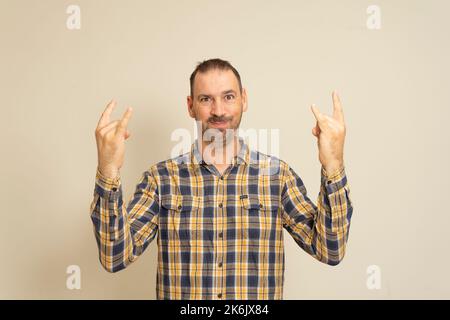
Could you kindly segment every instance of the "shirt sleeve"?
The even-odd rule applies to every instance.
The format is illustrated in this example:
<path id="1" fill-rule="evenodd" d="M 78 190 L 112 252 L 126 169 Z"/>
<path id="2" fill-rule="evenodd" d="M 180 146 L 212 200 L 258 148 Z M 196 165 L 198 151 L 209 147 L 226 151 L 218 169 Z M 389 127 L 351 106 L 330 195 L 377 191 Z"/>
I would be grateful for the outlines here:
<path id="1" fill-rule="evenodd" d="M 95 180 L 94 197 L 90 209 L 90 216 L 93 223 L 93 228 L 99 251 L 99 259 L 102 266 L 109 272 L 116 272 L 125 268 L 141 255 L 156 235 L 158 227 L 159 201 L 157 183 L 151 170 L 144 171 L 127 205 L 123 201 L 121 180 L 120 175 L 113 179 L 103 176 L 97 167 Z"/>
<path id="2" fill-rule="evenodd" d="M 350 196 L 350 191 L 344 166 L 329 175 L 321 166 L 321 185 L 317 205 L 308 198 L 306 187 L 300 177 L 287 165 L 282 192 L 282 204 L 284 209 L 283 218 L 283 225 L 302 249 L 318 260 L 329 265 L 336 265 L 340 263 L 344 256 L 349 233 L 350 224 L 353 208 Z"/>

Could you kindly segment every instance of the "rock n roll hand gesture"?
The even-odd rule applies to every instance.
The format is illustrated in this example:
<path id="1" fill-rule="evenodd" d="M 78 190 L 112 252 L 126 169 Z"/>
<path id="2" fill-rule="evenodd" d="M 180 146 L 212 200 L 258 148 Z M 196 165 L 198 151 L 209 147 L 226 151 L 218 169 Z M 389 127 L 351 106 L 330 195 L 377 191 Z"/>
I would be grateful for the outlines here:
<path id="1" fill-rule="evenodd" d="M 116 103 L 113 99 L 107 106 L 101 116 L 95 131 L 95 135 L 97 144 L 98 158 L 98 168 L 102 174 L 108 178 L 115 178 L 119 173 L 124 161 L 125 145 L 125 140 L 130 137 L 130 133 L 127 128 L 128 123 L 131 117 L 132 112 L 132 108 L 128 107 L 120 120 L 110 121 L 110 116 L 116 104 Z"/>
<path id="2" fill-rule="evenodd" d="M 317 107 L 313 104 L 311 109 L 316 119 L 316 126 L 312 129 L 312 133 L 317 139 L 319 151 L 319 160 L 327 173 L 328 176 L 344 166 L 343 156 L 343 152 L 346 130 L 344 120 L 343 112 L 339 97 L 336 91 L 333 91 L 332 95 L 333 105 L 333 115 L 329 116 L 320 112 Z"/>

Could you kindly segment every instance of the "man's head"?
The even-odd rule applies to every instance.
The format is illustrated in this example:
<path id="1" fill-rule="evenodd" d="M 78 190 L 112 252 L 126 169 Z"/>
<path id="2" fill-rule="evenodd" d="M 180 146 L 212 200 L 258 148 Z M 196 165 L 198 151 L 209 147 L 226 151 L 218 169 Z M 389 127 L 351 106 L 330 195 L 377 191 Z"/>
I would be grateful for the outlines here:
<path id="1" fill-rule="evenodd" d="M 238 129 L 241 121 L 242 113 L 247 110 L 247 97 L 245 88 L 242 88 L 240 76 L 237 70 L 227 61 L 219 59 L 211 59 L 199 63 L 190 78 L 190 96 L 187 97 L 188 110 L 191 117 L 202 123 L 202 134 L 208 129 L 217 129 L 224 132 L 227 129 Z"/>

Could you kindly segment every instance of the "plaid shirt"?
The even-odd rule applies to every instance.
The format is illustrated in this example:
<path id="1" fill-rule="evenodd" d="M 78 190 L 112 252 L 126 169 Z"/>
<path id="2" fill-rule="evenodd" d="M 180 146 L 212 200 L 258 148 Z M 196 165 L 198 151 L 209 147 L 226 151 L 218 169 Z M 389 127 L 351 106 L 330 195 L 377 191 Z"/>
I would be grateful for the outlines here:
<path id="1" fill-rule="evenodd" d="M 157 235 L 158 257 L 156 294 L 158 299 L 283 299 L 284 253 L 283 228 L 288 231 L 300 248 L 318 260 L 329 265 L 337 265 L 344 257 L 353 208 L 349 196 L 349 189 L 344 167 L 328 176 L 325 170 L 321 167 L 321 184 L 317 206 L 309 199 L 303 181 L 285 161 L 253 150 L 240 137 L 241 147 L 239 152 L 222 176 L 213 165 L 206 164 L 202 159 L 196 142 L 192 144 L 191 151 L 177 157 L 155 164 L 143 173 L 134 193 L 127 204 L 123 203 L 120 176 L 115 179 L 105 178 L 97 168 L 94 195 L 90 211 L 102 266 L 109 272 L 117 272 L 127 267 L 141 255 Z"/>

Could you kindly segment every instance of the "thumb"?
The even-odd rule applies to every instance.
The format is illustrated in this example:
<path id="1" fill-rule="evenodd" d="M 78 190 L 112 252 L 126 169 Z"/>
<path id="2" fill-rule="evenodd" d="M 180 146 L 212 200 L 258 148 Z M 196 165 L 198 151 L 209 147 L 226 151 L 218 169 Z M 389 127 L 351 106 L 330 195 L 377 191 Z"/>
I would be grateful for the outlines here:
<path id="1" fill-rule="evenodd" d="M 316 122 L 316 126 L 312 128 L 312 134 L 317 137 L 318 137 L 321 131 L 319 126 L 318 122 Z"/>

